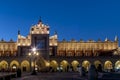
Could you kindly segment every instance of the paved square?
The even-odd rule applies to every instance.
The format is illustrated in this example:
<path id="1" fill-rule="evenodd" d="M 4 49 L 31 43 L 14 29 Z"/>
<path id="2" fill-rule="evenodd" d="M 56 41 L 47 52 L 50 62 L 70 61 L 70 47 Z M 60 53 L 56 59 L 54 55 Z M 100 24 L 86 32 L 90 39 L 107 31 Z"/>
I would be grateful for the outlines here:
<path id="1" fill-rule="evenodd" d="M 76 72 L 72 73 L 65 73 L 61 72 L 63 73 L 59 72 L 61 73 L 57 72 L 58 73 L 37 73 L 37 75 L 33 75 L 27 74 L 28 73 L 23 74 L 21 78 L 15 78 L 11 80 L 85 80 L 85 78 L 80 78 L 79 73 L 74 73 Z"/>

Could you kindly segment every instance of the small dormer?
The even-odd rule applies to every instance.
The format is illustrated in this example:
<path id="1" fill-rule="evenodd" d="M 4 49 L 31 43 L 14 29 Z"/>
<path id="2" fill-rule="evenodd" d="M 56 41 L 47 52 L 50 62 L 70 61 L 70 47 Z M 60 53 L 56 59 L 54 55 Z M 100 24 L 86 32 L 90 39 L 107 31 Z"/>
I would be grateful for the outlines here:
<path id="1" fill-rule="evenodd" d="M 83 39 L 80 39 L 79 42 L 84 42 Z"/>
<path id="2" fill-rule="evenodd" d="M 67 42 L 65 38 L 61 41 L 63 42 Z"/>
<path id="3" fill-rule="evenodd" d="M 1 42 L 6 42 L 2 37 Z"/>
<path id="4" fill-rule="evenodd" d="M 76 40 L 72 38 L 70 42 L 78 42 Z"/>
<path id="5" fill-rule="evenodd" d="M 91 39 L 86 42 L 95 42 L 95 41 Z"/>
<path id="6" fill-rule="evenodd" d="M 11 38 L 9 42 L 14 42 L 12 38 Z"/>
<path id="7" fill-rule="evenodd" d="M 98 42 L 102 42 L 100 38 L 96 41 Z"/>

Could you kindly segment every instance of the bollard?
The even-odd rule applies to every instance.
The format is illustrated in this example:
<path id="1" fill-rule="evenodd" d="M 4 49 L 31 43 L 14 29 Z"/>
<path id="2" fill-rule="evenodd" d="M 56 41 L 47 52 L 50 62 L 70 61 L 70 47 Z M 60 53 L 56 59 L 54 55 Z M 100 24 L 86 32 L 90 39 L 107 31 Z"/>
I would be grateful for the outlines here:
<path id="1" fill-rule="evenodd" d="M 88 72 L 88 80 L 97 80 L 98 79 L 98 75 L 95 65 L 91 65 Z"/>

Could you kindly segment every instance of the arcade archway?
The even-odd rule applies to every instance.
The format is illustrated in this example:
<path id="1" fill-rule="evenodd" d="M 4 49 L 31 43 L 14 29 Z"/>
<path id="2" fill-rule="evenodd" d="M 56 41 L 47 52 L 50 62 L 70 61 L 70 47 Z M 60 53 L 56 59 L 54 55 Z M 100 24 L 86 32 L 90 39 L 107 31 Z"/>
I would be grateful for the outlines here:
<path id="1" fill-rule="evenodd" d="M 58 65 L 57 61 L 53 60 L 50 62 L 50 67 L 51 67 L 53 71 L 57 71 Z"/>
<path id="2" fill-rule="evenodd" d="M 85 60 L 87 61 L 83 61 L 82 64 L 83 68 L 84 67 L 87 72 L 90 66 L 91 65 L 89 61 Z"/>
<path id="3" fill-rule="evenodd" d="M 35 62 L 36 69 L 41 70 L 45 69 L 47 66 L 46 67 L 46 62 L 43 57 L 39 56 L 41 57 L 37 58 L 36 63 Z"/>
<path id="4" fill-rule="evenodd" d="M 110 61 L 106 61 L 104 64 L 104 68 L 105 70 L 109 70 L 113 69 L 112 62 Z"/>
<path id="5" fill-rule="evenodd" d="M 73 60 L 75 61 L 72 61 L 71 65 L 72 65 L 74 71 L 77 71 L 77 67 L 79 66 L 79 62 L 77 60 Z"/>
<path id="6" fill-rule="evenodd" d="M 98 68 L 99 64 L 103 65 L 102 64 L 99 60 L 98 60 L 94 62 L 95 67 Z"/>
<path id="7" fill-rule="evenodd" d="M 60 67 L 61 67 L 63 71 L 68 71 L 69 65 L 69 63 L 65 60 L 64 60 L 60 63 Z"/>
<path id="8" fill-rule="evenodd" d="M 4 70 L 8 69 L 8 62 L 4 60 L 3 59 L 0 63 L 0 70 L 4 71 Z"/>
<path id="9" fill-rule="evenodd" d="M 10 69 L 11 67 L 12 71 L 16 71 L 16 69 L 20 67 L 19 64 L 19 62 L 15 60 L 13 60 L 10 64 Z"/>
<path id="10" fill-rule="evenodd" d="M 25 72 L 28 71 L 26 72 L 30 71 L 30 63 L 26 60 L 25 60 L 21 62 L 21 68 L 23 72 Z"/>
<path id="11" fill-rule="evenodd" d="M 120 70 L 120 61 L 117 61 L 115 64 L 115 69 Z"/>

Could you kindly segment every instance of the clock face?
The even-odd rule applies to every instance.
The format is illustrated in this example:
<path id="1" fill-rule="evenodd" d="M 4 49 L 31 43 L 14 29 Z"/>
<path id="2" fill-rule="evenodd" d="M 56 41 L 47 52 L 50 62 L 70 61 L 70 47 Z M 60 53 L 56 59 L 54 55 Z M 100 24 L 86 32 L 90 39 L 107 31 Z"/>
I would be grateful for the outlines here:
<path id="1" fill-rule="evenodd" d="M 45 40 L 40 40 L 42 39 L 36 41 L 37 46 L 35 46 L 39 49 L 45 49 Z"/>

